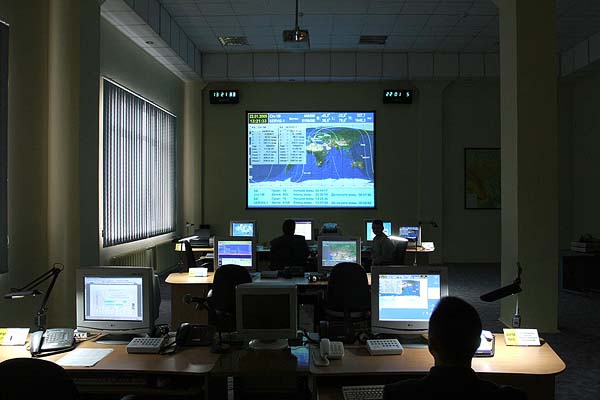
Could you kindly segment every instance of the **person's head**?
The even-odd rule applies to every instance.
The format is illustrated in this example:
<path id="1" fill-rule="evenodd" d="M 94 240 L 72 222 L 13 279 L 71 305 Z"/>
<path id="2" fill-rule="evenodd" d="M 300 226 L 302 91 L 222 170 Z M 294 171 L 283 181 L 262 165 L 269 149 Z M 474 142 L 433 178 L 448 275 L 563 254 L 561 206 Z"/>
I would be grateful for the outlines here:
<path id="1" fill-rule="evenodd" d="M 378 234 L 382 233 L 384 229 L 383 222 L 382 220 L 378 219 L 372 221 L 372 230 L 374 234 Z"/>
<path id="2" fill-rule="evenodd" d="M 472 357 L 479 346 L 482 327 L 481 320 L 475 308 L 465 301 L 457 297 L 448 296 L 442 298 L 434 310 L 429 321 L 429 349 L 435 360 L 435 365 L 453 365 L 470 366 Z"/>
<path id="3" fill-rule="evenodd" d="M 293 235 L 295 231 L 295 221 L 291 219 L 287 219 L 283 222 L 282 229 L 284 234 L 289 235 Z"/>

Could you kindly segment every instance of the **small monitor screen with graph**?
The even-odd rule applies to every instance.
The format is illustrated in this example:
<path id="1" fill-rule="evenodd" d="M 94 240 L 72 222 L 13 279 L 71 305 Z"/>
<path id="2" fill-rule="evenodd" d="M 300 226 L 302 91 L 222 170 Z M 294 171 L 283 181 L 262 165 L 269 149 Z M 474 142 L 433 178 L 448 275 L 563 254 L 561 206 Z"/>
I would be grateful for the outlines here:
<path id="1" fill-rule="evenodd" d="M 227 264 L 233 264 L 242 266 L 252 270 L 256 270 L 256 246 L 253 238 L 243 237 L 216 237 L 214 240 L 214 257 L 215 269 Z"/>
<path id="2" fill-rule="evenodd" d="M 231 220 L 230 223 L 230 236 L 243 237 L 257 237 L 257 227 L 255 221 L 247 220 L 242 221 L 240 220 Z"/>
<path id="3" fill-rule="evenodd" d="M 352 237 L 344 237 L 340 236 L 324 237 L 320 236 L 318 240 L 318 267 L 320 272 L 330 272 L 335 265 L 344 262 L 361 263 L 361 242 L 360 238 Z"/>

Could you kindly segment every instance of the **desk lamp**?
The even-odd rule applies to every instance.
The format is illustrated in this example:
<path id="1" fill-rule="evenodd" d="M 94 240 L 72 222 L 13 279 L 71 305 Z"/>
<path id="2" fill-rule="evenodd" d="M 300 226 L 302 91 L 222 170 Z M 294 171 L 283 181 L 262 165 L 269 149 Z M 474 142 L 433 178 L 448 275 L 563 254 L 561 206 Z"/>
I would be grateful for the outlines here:
<path id="1" fill-rule="evenodd" d="M 422 225 L 430 225 L 434 228 L 435 228 L 439 227 L 435 221 L 431 220 L 432 221 L 418 221 L 419 230 L 418 235 L 416 242 L 415 249 L 415 254 L 414 259 L 413 266 L 417 267 L 417 262 L 418 248 L 421 244 L 421 237 Z"/>
<path id="2" fill-rule="evenodd" d="M 35 296 L 45 294 L 35 319 L 35 323 L 37 330 L 44 331 L 46 326 L 47 307 L 47 303 L 51 292 L 61 271 L 65 268 L 61 263 L 55 263 L 52 268 L 21 288 L 11 288 L 11 292 L 4 295 L 4 299 L 16 299 L 28 296 Z M 39 285 L 49 279 L 52 279 L 45 293 L 42 292 L 36 289 Z"/>
<path id="3" fill-rule="evenodd" d="M 521 324 L 521 318 L 519 314 L 519 310 L 518 293 L 522 292 L 521 283 L 521 278 L 522 268 L 519 262 L 517 262 L 518 272 L 517 276 L 513 283 L 492 291 L 482 295 L 480 297 L 481 300 L 487 302 L 492 302 L 507 297 L 511 295 L 517 294 L 516 301 L 516 306 L 515 313 L 512 320 L 512 328 L 519 328 Z"/>

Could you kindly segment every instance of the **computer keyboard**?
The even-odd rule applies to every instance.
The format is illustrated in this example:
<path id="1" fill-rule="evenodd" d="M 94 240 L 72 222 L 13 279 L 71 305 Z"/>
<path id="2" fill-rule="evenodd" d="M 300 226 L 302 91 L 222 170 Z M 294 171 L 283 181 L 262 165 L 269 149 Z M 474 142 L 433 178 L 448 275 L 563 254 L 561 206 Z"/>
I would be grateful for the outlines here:
<path id="1" fill-rule="evenodd" d="M 384 385 L 363 385 L 361 386 L 342 386 L 342 391 L 344 400 L 382 400 L 383 398 Z"/>
<path id="2" fill-rule="evenodd" d="M 260 274 L 260 278 L 263 279 L 277 279 L 279 275 L 279 271 L 273 270 L 275 271 L 268 270 L 266 271 L 261 271 Z"/>

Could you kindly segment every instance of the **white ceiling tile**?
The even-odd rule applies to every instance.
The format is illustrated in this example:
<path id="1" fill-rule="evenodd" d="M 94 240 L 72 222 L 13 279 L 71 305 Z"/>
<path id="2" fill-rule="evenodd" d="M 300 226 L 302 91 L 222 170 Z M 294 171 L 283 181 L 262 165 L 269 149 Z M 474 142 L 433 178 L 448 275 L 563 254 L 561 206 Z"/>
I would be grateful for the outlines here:
<path id="1" fill-rule="evenodd" d="M 101 12 L 112 11 L 131 11 L 131 8 L 122 0 L 107 0 L 102 3 L 101 8 Z"/>
<path id="2" fill-rule="evenodd" d="M 385 47 L 388 50 L 394 49 L 397 50 L 407 50 L 411 48 L 417 36 L 401 36 L 393 35 L 388 37 Z"/>
<path id="3" fill-rule="evenodd" d="M 497 5 L 493 4 L 491 0 L 487 0 L 482 2 L 474 2 L 468 13 L 472 15 L 493 15 L 498 16 L 498 10 Z"/>
<path id="4" fill-rule="evenodd" d="M 266 26 L 242 27 L 242 31 L 248 36 L 249 35 L 273 35 L 274 33 L 270 25 Z"/>
<path id="5" fill-rule="evenodd" d="M 333 17 L 333 21 L 334 25 L 361 25 L 365 24 L 367 19 L 366 15 L 336 15 Z"/>
<path id="6" fill-rule="evenodd" d="M 235 14 L 242 15 L 262 15 L 270 13 L 270 8 L 268 2 L 265 0 L 260 1 L 244 2 L 232 2 L 231 6 Z"/>
<path id="7" fill-rule="evenodd" d="M 215 35 L 218 36 L 244 36 L 244 32 L 240 27 L 232 26 L 212 26 L 212 30 Z"/>
<path id="8" fill-rule="evenodd" d="M 429 15 L 433 13 L 437 7 L 438 1 L 418 1 L 410 0 L 405 3 L 402 9 L 402 14 L 425 14 Z"/>
<path id="9" fill-rule="evenodd" d="M 424 15 L 399 15 L 397 18 L 393 33 L 401 33 L 405 34 L 409 31 L 416 35 L 420 32 L 428 21 L 429 17 Z"/>
<path id="10" fill-rule="evenodd" d="M 412 46 L 412 50 L 423 51 L 428 51 L 432 52 L 436 50 L 444 37 L 426 36 L 419 36 L 414 42 Z"/>
<path id="11" fill-rule="evenodd" d="M 200 16 L 202 15 L 195 3 L 174 3 L 172 4 L 165 4 L 165 7 L 169 13 L 172 17 L 185 16 Z"/>
<path id="12" fill-rule="evenodd" d="M 373 25 L 394 25 L 396 22 L 397 16 L 395 15 L 368 15 L 366 19 L 365 23 Z"/>
<path id="13" fill-rule="evenodd" d="M 373 1 L 369 4 L 368 11 L 369 14 L 398 14 L 401 12 L 404 5 L 404 1 Z"/>
<path id="14" fill-rule="evenodd" d="M 444 2 L 439 3 L 435 11 L 435 14 L 452 15 L 462 15 L 470 9 L 472 5 L 472 1 L 466 1 L 462 0 L 464 1 L 459 1 L 450 3 Z"/>
<path id="15" fill-rule="evenodd" d="M 333 34 L 351 34 L 360 35 L 362 31 L 363 27 L 362 23 L 359 25 L 334 25 L 333 28 Z"/>
<path id="16" fill-rule="evenodd" d="M 207 23 L 211 26 L 240 26 L 240 24 L 237 18 L 233 16 L 206 16 L 205 18 Z"/>
<path id="17" fill-rule="evenodd" d="M 261 28 L 266 26 L 269 27 L 271 26 L 271 17 L 267 15 L 241 15 L 243 16 L 238 15 L 237 19 L 239 23 L 242 27 L 254 27 Z"/>
<path id="18" fill-rule="evenodd" d="M 201 13 L 206 16 L 221 15 L 234 15 L 233 9 L 230 4 L 226 3 L 199 2 L 198 1 L 197 6 Z"/>

